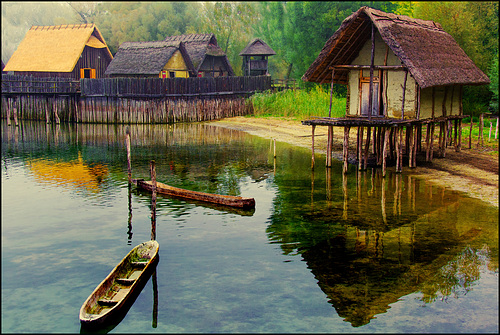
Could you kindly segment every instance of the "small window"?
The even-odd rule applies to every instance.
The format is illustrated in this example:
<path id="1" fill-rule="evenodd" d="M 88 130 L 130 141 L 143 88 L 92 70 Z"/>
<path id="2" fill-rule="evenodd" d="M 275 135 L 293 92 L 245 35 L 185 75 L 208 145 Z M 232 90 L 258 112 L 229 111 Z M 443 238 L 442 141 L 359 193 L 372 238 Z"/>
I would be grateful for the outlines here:
<path id="1" fill-rule="evenodd" d="M 176 77 L 175 76 L 175 72 L 171 71 L 169 73 L 169 77 L 172 78 Z"/>
<path id="2" fill-rule="evenodd" d="M 80 71 L 81 78 L 91 78 L 95 79 L 96 77 L 96 71 L 95 69 L 87 68 L 81 68 Z"/>

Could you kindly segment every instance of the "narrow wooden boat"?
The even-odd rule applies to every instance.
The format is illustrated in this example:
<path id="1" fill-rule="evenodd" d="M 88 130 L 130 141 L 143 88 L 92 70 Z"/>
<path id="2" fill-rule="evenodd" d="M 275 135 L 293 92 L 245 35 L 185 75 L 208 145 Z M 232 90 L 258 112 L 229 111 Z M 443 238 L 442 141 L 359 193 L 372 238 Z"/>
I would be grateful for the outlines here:
<path id="1" fill-rule="evenodd" d="M 100 284 L 96 288 L 81 307 L 79 316 L 82 326 L 92 327 L 97 326 L 102 326 L 113 320 L 116 316 L 120 314 L 120 310 L 136 298 L 153 272 L 158 260 L 159 243 L 156 241 L 147 241 L 133 248 Z"/>
<path id="2" fill-rule="evenodd" d="M 254 198 L 250 198 L 237 196 L 224 195 L 200 192 L 183 189 L 171 186 L 158 182 L 156 184 L 156 189 L 157 193 L 187 199 L 207 202 L 240 208 L 255 208 L 255 202 Z M 139 187 L 152 192 L 153 186 L 152 181 L 146 181 L 143 179 L 134 179 L 131 181 Z"/>

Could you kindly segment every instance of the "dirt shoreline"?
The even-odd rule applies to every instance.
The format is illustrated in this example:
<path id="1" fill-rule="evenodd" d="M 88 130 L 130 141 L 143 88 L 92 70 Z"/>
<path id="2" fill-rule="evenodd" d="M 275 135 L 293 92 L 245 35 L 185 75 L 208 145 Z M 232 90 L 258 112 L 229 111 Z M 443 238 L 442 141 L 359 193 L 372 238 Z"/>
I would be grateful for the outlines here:
<path id="1" fill-rule="evenodd" d="M 499 183 L 498 172 L 499 161 L 498 153 L 487 147 L 477 147 L 476 143 L 472 143 L 472 148 L 468 150 L 468 142 L 463 144 L 461 152 L 457 152 L 452 148 L 446 149 L 446 158 L 434 158 L 431 163 L 427 163 L 423 166 L 417 162 L 417 167 L 410 169 L 403 165 L 403 172 L 410 170 L 412 175 L 420 177 L 440 186 L 465 193 L 469 196 L 480 199 L 494 206 L 499 208 L 498 187 Z M 311 137 L 311 127 L 302 125 L 300 121 L 282 118 L 233 117 L 209 122 L 216 126 L 244 131 L 250 134 L 265 138 L 275 139 L 279 142 L 283 142 L 302 147 L 311 148 L 312 144 Z M 326 154 L 327 127 L 316 127 L 315 134 L 315 153 Z M 341 160 L 343 132 L 340 128 L 334 128 L 333 156 Z M 352 142 L 355 140 L 355 133 L 351 129 L 350 138 L 350 151 L 355 152 Z"/>

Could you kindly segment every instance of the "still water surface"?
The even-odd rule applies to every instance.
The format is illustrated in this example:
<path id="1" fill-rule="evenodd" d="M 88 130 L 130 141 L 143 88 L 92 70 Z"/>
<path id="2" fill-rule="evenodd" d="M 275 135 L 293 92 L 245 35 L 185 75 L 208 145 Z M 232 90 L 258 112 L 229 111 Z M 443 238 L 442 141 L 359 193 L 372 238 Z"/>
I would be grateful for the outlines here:
<path id="1" fill-rule="evenodd" d="M 236 131 L 205 124 L 184 125 L 130 125 L 132 136 L 132 177 L 149 179 L 149 161 L 156 160 L 157 180 L 179 187 L 208 192 L 255 197 L 256 210 L 242 212 L 158 196 L 156 208 L 156 237 L 160 244 L 160 260 L 156 270 L 158 305 L 154 306 L 153 284 L 151 278 L 122 321 L 107 331 L 122 333 L 176 332 L 498 332 L 498 208 L 413 178 L 409 169 L 402 174 L 392 174 L 390 168 L 385 179 L 377 169 L 359 173 L 352 165 L 346 178 L 342 178 L 342 162 L 335 162 L 330 174 L 324 167 L 324 155 L 316 156 L 316 168 L 312 172 L 310 150 L 277 143 L 277 157 L 274 161 L 271 141 Z M 151 195 L 128 186 L 124 126 L 106 125 L 50 125 L 28 121 L 17 127 L 8 126 L 2 121 L 2 307 L 2 332 L 80 332 L 79 309 L 90 293 L 133 246 L 151 238 Z"/>

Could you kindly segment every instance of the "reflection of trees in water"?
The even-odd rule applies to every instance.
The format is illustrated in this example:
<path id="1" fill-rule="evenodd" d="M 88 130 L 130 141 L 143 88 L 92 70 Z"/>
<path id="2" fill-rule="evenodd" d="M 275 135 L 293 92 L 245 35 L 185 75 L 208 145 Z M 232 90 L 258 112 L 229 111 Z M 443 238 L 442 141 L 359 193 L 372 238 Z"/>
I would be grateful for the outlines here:
<path id="1" fill-rule="evenodd" d="M 482 265 L 490 256 L 486 249 L 477 250 L 477 245 L 483 243 L 495 245 L 495 238 L 483 235 L 486 230 L 495 228 L 478 227 L 478 220 L 471 219 L 479 215 L 492 215 L 480 207 L 469 208 L 459 195 L 425 183 L 406 175 L 388 175 L 384 179 L 376 173 L 349 175 L 347 179 L 341 180 L 342 174 L 331 173 L 332 181 L 323 188 L 322 181 L 315 181 L 312 176 L 310 197 L 297 197 L 297 182 L 291 183 L 291 177 L 283 178 L 284 184 L 275 178 L 279 191 L 267 231 L 271 243 L 278 243 L 285 254 L 300 253 L 317 280 L 318 284 L 340 317 L 357 327 L 367 324 L 378 314 L 384 313 L 403 296 L 416 292 L 422 291 L 428 302 L 434 301 L 439 293 L 447 296 L 467 293 L 479 278 Z"/>
<path id="2" fill-rule="evenodd" d="M 421 290 L 423 296 L 421 300 L 426 303 L 431 303 L 435 301 L 442 295 L 441 300 L 446 300 L 451 296 L 457 298 L 461 295 L 466 295 L 480 278 L 482 270 L 486 268 L 490 260 L 490 250 L 486 244 L 480 249 L 475 249 L 468 245 L 458 255 L 439 270 L 432 279 L 427 282 L 423 283 Z"/>

